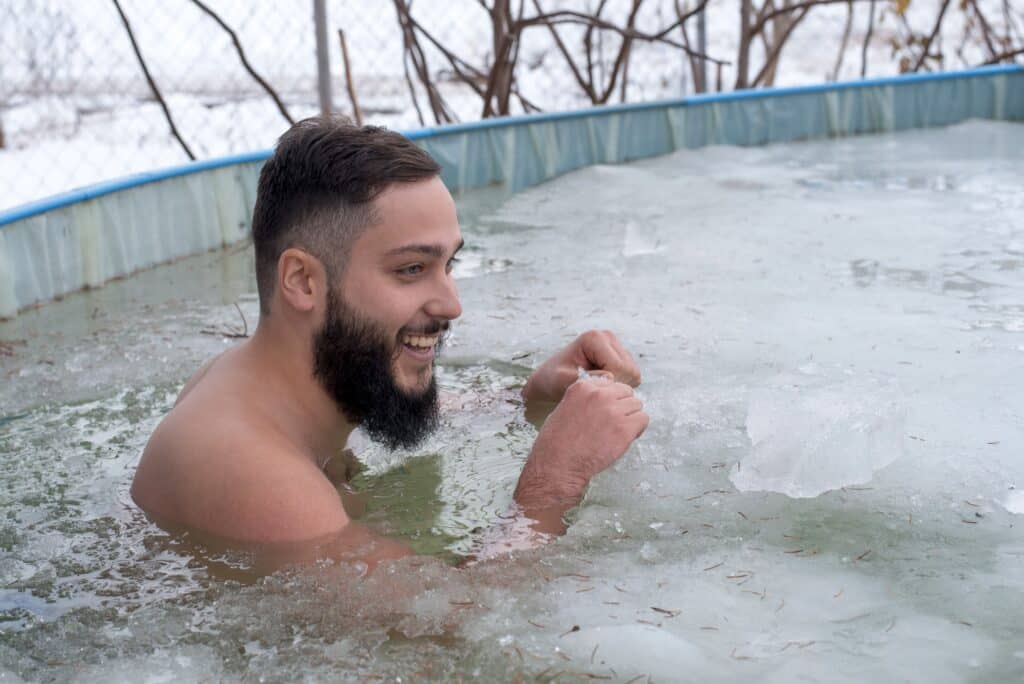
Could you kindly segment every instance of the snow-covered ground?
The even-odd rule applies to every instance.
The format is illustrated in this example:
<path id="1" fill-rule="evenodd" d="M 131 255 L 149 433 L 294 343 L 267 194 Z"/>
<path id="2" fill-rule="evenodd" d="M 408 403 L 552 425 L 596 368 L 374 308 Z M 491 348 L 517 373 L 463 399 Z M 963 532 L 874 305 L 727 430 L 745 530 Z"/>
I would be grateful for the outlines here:
<path id="1" fill-rule="evenodd" d="M 0 115 L 7 147 L 0 151 L 0 209 L 103 180 L 188 161 L 150 93 L 112 3 L 102 0 L 71 2 L 12 0 L 0 12 L 0 49 L 14 57 L 0 61 Z M 180 132 L 199 159 L 271 147 L 287 123 L 272 102 L 243 69 L 225 31 L 192 4 L 123 0 L 123 5 L 149 67 L 164 94 Z M 405 130 L 421 126 L 404 78 L 400 32 L 392 3 L 333 0 L 327 4 L 335 107 L 349 112 L 335 27 L 346 31 L 356 90 L 367 121 Z M 223 0 L 209 3 L 237 32 L 251 64 L 280 93 L 295 119 L 317 113 L 315 48 L 311 4 L 305 0 L 288 3 L 250 3 L 243 0 Z M 794 32 L 779 64 L 776 85 L 817 84 L 833 76 L 847 15 L 846 4 L 815 7 Z M 525 31 L 516 81 L 525 96 L 548 112 L 589 105 L 544 26 Z M 473 1 L 418 0 L 413 14 L 433 35 L 469 63 L 484 65 L 491 49 L 488 16 Z M 634 101 L 676 97 L 694 92 L 689 66 L 679 50 L 665 45 L 637 44 L 632 55 L 627 100 Z M 722 68 L 722 89 L 733 87 L 738 36 L 738 0 L 711 0 L 707 12 L 708 55 L 731 63 Z M 880 1 L 873 38 L 867 54 L 867 76 L 892 75 L 900 71 L 890 43 L 901 31 L 896 16 Z M 944 40 L 932 50 L 944 54 L 944 69 L 955 69 L 984 61 L 978 44 L 959 45 L 965 14 L 952 7 L 944 24 Z M 856 2 L 850 36 L 838 73 L 840 81 L 861 76 L 861 49 L 868 22 L 868 3 Z M 440 89 L 460 120 L 478 119 L 482 105 L 475 93 L 441 76 Z M 653 32 L 671 23 L 676 13 L 670 0 L 648 1 L 638 19 L 639 30 Z M 930 3 L 909 3 L 907 21 L 919 33 L 928 31 L 936 10 Z M 995 27 L 1004 26 L 1003 0 L 986 0 L 980 4 Z M 592 2 L 564 0 L 542 3 L 544 9 L 592 10 Z M 582 33 L 579 27 L 563 26 L 559 29 L 567 45 L 578 49 Z M 606 64 L 613 58 L 619 39 L 605 34 L 602 53 Z M 622 21 L 628 2 L 613 0 L 605 16 Z M 760 43 L 754 46 L 752 75 L 765 59 Z M 444 72 L 445 63 L 427 47 L 432 69 Z M 1015 8 L 1017 24 L 1024 26 L 1024 13 Z M 695 40 L 695 22 L 690 22 L 691 40 Z"/>

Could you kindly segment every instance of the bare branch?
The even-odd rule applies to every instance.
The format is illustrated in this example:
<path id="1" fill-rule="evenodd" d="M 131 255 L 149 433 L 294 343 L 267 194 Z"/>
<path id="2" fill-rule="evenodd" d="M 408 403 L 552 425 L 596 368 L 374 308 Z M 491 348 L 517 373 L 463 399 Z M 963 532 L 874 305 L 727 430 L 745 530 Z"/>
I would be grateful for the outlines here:
<path id="1" fill-rule="evenodd" d="M 354 86 L 346 39 L 343 29 L 339 28 L 338 32 L 342 57 L 345 73 L 346 87 L 353 109 L 353 116 L 357 125 L 362 127 L 362 114 L 358 102 Z"/>
<path id="2" fill-rule="evenodd" d="M 652 34 L 647 33 L 632 29 L 627 29 L 596 17 L 579 12 L 565 10 L 561 10 L 532 17 L 522 20 L 523 27 L 545 23 L 558 24 L 574 24 L 606 29 L 622 36 L 641 41 L 660 43 L 676 47 L 690 54 L 704 58 L 708 61 L 717 64 L 729 64 L 729 62 L 713 58 L 707 55 L 702 55 L 689 49 L 680 42 L 666 37 L 669 33 L 695 14 L 696 10 L 687 13 L 683 19 L 675 21 L 667 28 Z"/>
<path id="3" fill-rule="evenodd" d="M 805 1 L 789 5 L 779 9 L 774 9 L 759 15 L 757 20 L 751 28 L 750 31 L 751 36 L 758 34 L 763 30 L 767 22 L 781 15 L 804 9 L 809 9 L 816 6 L 843 3 L 851 0 L 804 0 Z M 852 0 L 854 2 L 862 2 L 869 1 L 873 2 L 876 0 Z M 768 7 L 767 3 L 762 9 L 763 10 Z"/>
<path id="4" fill-rule="evenodd" d="M 614 89 L 620 70 L 622 70 L 627 61 L 633 39 L 627 35 L 623 35 L 619 51 L 613 64 L 610 78 L 606 88 L 602 95 L 601 102 L 606 103 Z M 633 5 L 630 13 L 627 19 L 626 32 L 632 32 L 638 12 L 640 8 L 642 0 L 633 0 Z M 625 95 L 625 80 L 623 86 L 623 99 Z"/>
<path id="5" fill-rule="evenodd" d="M 867 55 L 869 44 L 873 35 L 875 19 L 876 4 L 876 0 L 870 0 L 869 16 L 868 25 L 864 40 L 862 47 L 861 58 L 861 78 L 865 78 L 867 70 Z"/>
<path id="6" fill-rule="evenodd" d="M 224 31 L 228 33 L 244 68 L 250 75 L 264 90 L 273 100 L 282 116 L 291 124 L 295 123 L 281 99 L 269 83 L 258 74 L 249 62 L 238 37 L 235 31 L 215 12 L 200 0 L 191 0 L 197 7 L 219 24 Z"/>
<path id="7" fill-rule="evenodd" d="M 752 10 L 752 0 L 740 0 L 740 36 L 737 57 L 737 74 L 734 89 L 742 89 L 748 87 L 749 55 L 751 38 L 755 35 L 750 25 L 750 17 Z"/>
<path id="8" fill-rule="evenodd" d="M 191 161 L 197 159 L 180 134 L 174 122 L 170 111 L 157 85 L 151 75 L 139 48 L 129 21 L 122 9 L 119 0 L 112 0 L 117 11 L 131 43 L 133 50 L 153 94 L 162 109 L 173 135 L 177 140 Z"/>
<path id="9" fill-rule="evenodd" d="M 994 32 L 986 18 L 975 0 L 969 0 L 974 13 L 980 24 L 982 36 L 988 50 L 990 59 L 999 53 L 992 41 L 992 35 Z"/>
<path id="10" fill-rule="evenodd" d="M 430 75 L 425 56 L 419 43 L 415 29 L 416 25 L 409 10 L 409 4 L 403 0 L 393 0 L 397 12 L 405 43 L 406 52 L 411 60 L 418 77 L 426 92 L 428 101 L 437 124 L 452 122 L 454 118 L 433 82 Z"/>
<path id="11" fill-rule="evenodd" d="M 996 64 L 1002 61 L 1015 58 L 1016 57 L 1024 54 L 1024 48 L 1019 48 L 1014 50 L 1002 53 L 994 56 L 982 64 L 989 65 Z"/>
<path id="12" fill-rule="evenodd" d="M 848 2 L 847 15 L 843 33 L 838 52 L 836 62 L 833 69 L 830 80 L 834 82 L 838 80 L 839 75 L 848 45 L 852 27 L 854 15 L 854 8 L 852 0 Z"/>
<path id="13" fill-rule="evenodd" d="M 755 77 L 751 84 L 752 87 L 756 87 L 775 65 L 780 56 L 784 46 L 792 32 L 802 21 L 810 11 L 810 7 L 804 7 L 792 22 L 786 27 L 785 31 L 781 37 L 777 38 L 771 52 L 766 58 L 765 64 Z"/>
<path id="14" fill-rule="evenodd" d="M 950 3 L 950 0 L 944 0 L 932 31 L 923 44 L 921 53 L 916 63 L 911 71 L 917 72 L 923 65 L 926 59 L 929 55 L 929 51 L 932 43 L 938 34 L 940 30 L 944 17 L 946 11 Z"/>
<path id="15" fill-rule="evenodd" d="M 562 40 L 556 28 L 553 24 L 545 22 L 557 47 L 562 54 L 578 84 L 593 103 L 597 103 L 597 96 L 593 86 L 593 72 L 590 45 L 590 35 L 593 30 L 593 25 L 589 26 L 584 36 L 584 43 L 586 50 L 589 80 L 585 79 L 576 64 L 568 49 Z M 532 0 L 534 6 L 539 13 L 543 13 L 539 0 Z"/>

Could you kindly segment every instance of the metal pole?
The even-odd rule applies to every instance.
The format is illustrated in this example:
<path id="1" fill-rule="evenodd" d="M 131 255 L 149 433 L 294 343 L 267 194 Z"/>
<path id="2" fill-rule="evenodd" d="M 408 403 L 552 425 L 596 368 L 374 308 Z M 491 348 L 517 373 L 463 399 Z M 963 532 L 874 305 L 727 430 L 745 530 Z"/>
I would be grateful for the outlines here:
<path id="1" fill-rule="evenodd" d="M 698 50 L 701 55 L 700 62 L 700 77 L 699 92 L 707 92 L 707 64 L 706 59 L 702 56 L 707 54 L 705 9 L 701 9 L 697 16 L 698 24 L 697 28 L 698 36 Z"/>
<path id="2" fill-rule="evenodd" d="M 316 46 L 318 83 L 319 99 L 321 114 L 325 116 L 329 115 L 333 112 L 331 90 L 331 78 L 327 36 L 327 18 L 325 0 L 313 0 Z"/>

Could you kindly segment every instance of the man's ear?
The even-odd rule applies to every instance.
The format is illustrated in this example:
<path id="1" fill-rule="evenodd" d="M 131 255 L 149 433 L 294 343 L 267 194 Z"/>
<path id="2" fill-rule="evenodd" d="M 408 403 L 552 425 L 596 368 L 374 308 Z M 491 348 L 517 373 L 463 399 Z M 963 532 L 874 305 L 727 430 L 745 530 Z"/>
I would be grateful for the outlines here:
<path id="1" fill-rule="evenodd" d="M 326 271 L 321 261 L 307 252 L 297 248 L 288 248 L 282 252 L 278 260 L 277 271 L 278 285 L 282 299 L 288 303 L 295 310 L 306 312 L 311 311 L 318 303 L 326 297 L 327 283 Z"/>

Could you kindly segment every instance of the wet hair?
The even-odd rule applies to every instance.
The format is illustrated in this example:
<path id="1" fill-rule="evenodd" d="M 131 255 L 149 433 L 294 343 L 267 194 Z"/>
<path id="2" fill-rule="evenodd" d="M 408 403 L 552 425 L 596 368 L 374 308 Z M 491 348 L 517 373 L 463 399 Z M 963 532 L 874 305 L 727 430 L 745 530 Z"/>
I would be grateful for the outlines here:
<path id="1" fill-rule="evenodd" d="M 314 117 L 297 122 L 279 139 L 273 155 L 263 166 L 259 179 L 252 226 L 257 283 L 262 315 L 269 314 L 269 304 L 275 288 L 278 260 L 284 250 L 295 246 L 318 258 L 324 264 L 330 284 L 336 283 L 354 240 L 375 221 L 372 201 L 393 184 L 422 181 L 438 175 L 441 168 L 428 154 L 402 135 L 380 127 L 370 126 L 358 127 L 343 117 Z"/>

